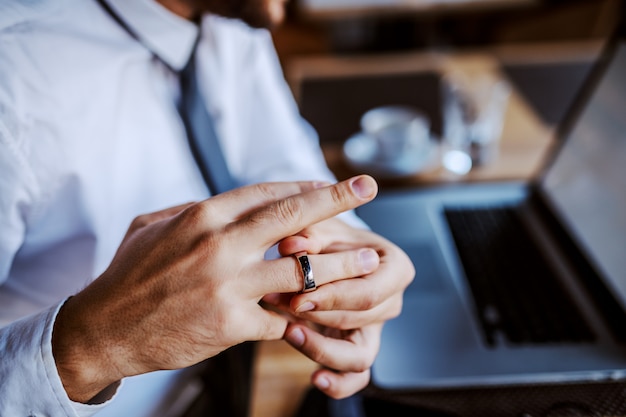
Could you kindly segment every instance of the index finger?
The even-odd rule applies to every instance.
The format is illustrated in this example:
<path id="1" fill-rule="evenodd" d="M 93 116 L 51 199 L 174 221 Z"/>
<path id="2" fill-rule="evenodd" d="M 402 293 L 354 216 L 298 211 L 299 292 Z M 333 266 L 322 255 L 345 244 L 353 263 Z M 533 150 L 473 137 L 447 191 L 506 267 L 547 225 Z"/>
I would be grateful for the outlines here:
<path id="1" fill-rule="evenodd" d="M 361 175 L 349 179 L 336 184 L 306 192 L 293 195 L 264 206 L 232 224 L 232 232 L 241 236 L 235 236 L 236 241 L 247 242 L 255 247 L 249 249 L 264 249 L 274 244 L 281 239 L 290 236 L 311 225 L 362 205 L 370 201 L 376 196 L 378 189 L 376 182 L 371 176 Z"/>
<path id="2" fill-rule="evenodd" d="M 301 181 L 299 182 L 276 182 L 258 183 L 237 188 L 211 197 L 199 203 L 205 218 L 210 218 L 214 224 L 227 224 L 243 218 L 250 213 L 264 206 L 287 197 L 327 185 L 327 183 L 316 181 Z"/>

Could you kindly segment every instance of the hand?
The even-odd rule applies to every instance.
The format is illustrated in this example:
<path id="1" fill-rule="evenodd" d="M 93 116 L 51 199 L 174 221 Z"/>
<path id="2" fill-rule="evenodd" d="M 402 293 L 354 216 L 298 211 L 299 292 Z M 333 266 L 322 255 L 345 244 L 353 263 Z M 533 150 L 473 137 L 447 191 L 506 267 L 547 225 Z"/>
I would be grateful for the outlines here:
<path id="1" fill-rule="evenodd" d="M 285 338 L 291 345 L 322 366 L 311 375 L 311 382 L 321 391 L 335 399 L 344 398 L 354 394 L 366 387 L 370 379 L 370 369 L 379 350 L 383 322 L 375 323 L 351 330 L 341 330 L 333 328 L 313 326 L 302 322 L 290 324 L 286 332 Z"/>
<path id="2" fill-rule="evenodd" d="M 403 292 L 416 274 L 409 258 L 399 247 L 371 231 L 353 228 L 340 220 L 333 218 L 311 226 L 295 236 L 289 237 L 279 243 L 279 252 L 285 256 L 304 251 L 310 254 L 340 253 L 344 251 L 357 251 L 363 265 L 368 265 L 366 275 L 322 285 L 314 292 L 299 294 L 268 295 L 263 300 L 299 318 L 324 326 L 325 330 L 321 333 L 301 323 L 290 323 L 285 336 L 286 340 L 309 357 L 329 369 L 320 369 L 313 374 L 312 381 L 321 390 L 332 397 L 338 398 L 347 396 L 363 388 L 369 382 L 370 368 L 378 351 L 383 322 L 397 316 L 401 312 Z M 308 255 L 314 272 L 323 265 L 317 255 Z"/>
<path id="3" fill-rule="evenodd" d="M 277 339 L 284 335 L 287 323 L 283 316 L 264 309 L 257 304 L 264 294 L 276 292 L 297 292 L 303 284 L 294 258 L 264 260 L 264 253 L 279 240 L 297 233 L 306 227 L 371 200 L 378 189 L 370 177 L 362 176 L 328 187 L 314 189 L 312 183 L 281 183 L 250 186 L 219 195 L 199 203 L 180 206 L 135 219 L 108 269 L 83 291 L 68 299 L 58 314 L 53 333 L 52 349 L 62 382 L 71 400 L 86 402 L 108 386 L 125 377 L 163 369 L 177 369 L 197 363 L 243 341 Z M 364 273 L 353 251 L 325 256 L 315 278 L 323 285 L 337 279 L 350 278 Z"/>

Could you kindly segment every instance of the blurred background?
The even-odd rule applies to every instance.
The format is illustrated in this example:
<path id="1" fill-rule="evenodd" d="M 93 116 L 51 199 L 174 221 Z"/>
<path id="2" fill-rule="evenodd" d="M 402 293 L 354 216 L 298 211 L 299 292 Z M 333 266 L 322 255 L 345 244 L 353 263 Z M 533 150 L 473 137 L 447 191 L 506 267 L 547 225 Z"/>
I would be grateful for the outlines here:
<path id="1" fill-rule="evenodd" d="M 282 61 L 286 62 L 294 55 L 328 53 L 353 53 L 427 49 L 436 48 L 459 48 L 501 44 L 585 40 L 602 38 L 607 35 L 624 9 L 622 0 L 290 0 L 286 23 L 274 32 L 275 42 Z"/>
<path id="2" fill-rule="evenodd" d="M 318 132 L 330 166 L 341 179 L 357 172 L 367 172 L 379 177 L 384 187 L 447 180 L 441 172 L 430 175 L 431 168 L 438 168 L 424 157 L 412 166 L 394 167 L 395 171 L 368 170 L 369 166 L 348 163 L 342 144 L 361 129 L 361 118 L 365 112 L 379 106 L 407 106 L 425 114 L 434 141 L 445 144 L 446 126 L 443 90 L 447 87 L 443 81 L 451 72 L 469 74 L 469 85 L 477 83 L 478 72 L 486 73 L 493 79 L 503 80 L 513 92 L 514 100 L 523 100 L 539 120 L 536 124 L 548 130 L 558 126 L 607 36 L 611 33 L 618 19 L 625 11 L 623 0 L 292 0 L 289 4 L 286 22 L 273 31 L 275 44 L 288 81 L 300 106 L 301 113 Z M 540 157 L 523 156 L 524 162 L 515 162 L 516 153 L 507 151 L 496 167 L 462 166 L 459 173 L 468 174 L 454 179 L 505 179 L 522 177 L 537 167 Z M 523 148 L 523 142 L 511 137 L 522 134 L 515 126 L 530 124 L 527 117 L 517 117 L 521 113 L 518 105 L 513 116 L 508 112 L 503 116 L 505 143 L 515 143 Z M 529 138 L 527 149 L 543 150 L 546 146 Z"/>
<path id="3" fill-rule="evenodd" d="M 555 133 L 607 38 L 625 11 L 624 0 L 290 0 L 286 22 L 273 31 L 274 41 L 287 79 L 303 115 L 318 132 L 326 159 L 339 180 L 359 172 L 373 173 L 383 190 L 402 187 L 418 187 L 445 182 L 512 180 L 528 179 L 541 167 L 544 158 L 557 141 Z M 485 160 L 475 159 L 470 151 L 476 136 L 466 132 L 464 136 L 471 164 L 452 165 L 452 171 L 444 166 L 446 148 L 450 148 L 450 123 L 458 123 L 458 111 L 449 111 L 447 92 L 454 91 L 447 83 L 451 75 L 464 79 L 465 87 L 504 82 L 508 94 L 505 103 L 494 106 L 502 111 L 492 112 L 497 118 L 492 139 L 499 151 Z M 309 386 L 309 374 L 316 366 L 281 343 L 262 343 L 258 353 L 265 359 L 256 363 L 252 416 L 294 416 Z M 391 130 L 380 136 L 375 132 L 364 132 L 363 115 L 370 110 L 386 106 L 407 106 L 424 115 L 431 133 L 431 146 L 399 147 L 401 153 L 412 157 L 384 160 L 376 155 L 365 154 L 371 165 L 354 166 L 346 157 L 346 144 L 352 139 L 370 136 L 377 140 L 422 131 L 412 128 Z M 367 170 L 380 167 L 383 161 L 397 171 Z M 457 94 L 457 106 L 465 102 Z"/>

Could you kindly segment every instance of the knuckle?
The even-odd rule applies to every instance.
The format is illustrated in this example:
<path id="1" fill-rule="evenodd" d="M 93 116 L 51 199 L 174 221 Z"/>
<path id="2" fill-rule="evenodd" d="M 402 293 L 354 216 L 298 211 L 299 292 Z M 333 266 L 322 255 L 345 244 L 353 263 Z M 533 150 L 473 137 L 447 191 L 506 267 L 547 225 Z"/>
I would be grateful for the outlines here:
<path id="1" fill-rule="evenodd" d="M 352 321 L 348 320 L 348 318 L 343 315 L 340 317 L 336 318 L 332 325 L 337 329 L 343 331 L 348 330 L 354 327 L 353 325 L 352 327 Z"/>
<path id="2" fill-rule="evenodd" d="M 335 292 L 331 292 L 327 295 L 324 295 L 323 300 L 318 302 L 318 305 L 325 310 L 330 311 L 340 310 L 341 306 L 340 300 Z"/>
<path id="3" fill-rule="evenodd" d="M 351 371 L 354 372 L 363 372 L 369 369 L 371 366 L 373 362 L 373 358 L 369 354 L 362 357 L 355 358 L 352 367 Z"/>
<path id="4" fill-rule="evenodd" d="M 225 308 L 222 313 L 222 320 L 221 322 L 224 329 L 246 329 L 247 318 L 242 309 L 234 308 Z"/>
<path id="5" fill-rule="evenodd" d="M 261 210 L 252 213 L 244 219 L 246 223 L 262 225 L 276 223 L 279 225 L 283 225 L 289 228 L 301 221 L 303 217 L 303 202 L 297 198 L 288 198 L 286 199 L 278 200 Z"/>
<path id="6" fill-rule="evenodd" d="M 302 218 L 303 214 L 303 209 L 302 200 L 295 198 L 289 198 L 277 201 L 274 206 L 275 210 L 274 215 L 279 222 L 286 225 L 291 225 L 300 222 Z"/>
<path id="7" fill-rule="evenodd" d="M 376 307 L 377 303 L 373 299 L 369 298 L 366 297 L 361 300 L 359 304 L 357 309 L 361 311 L 367 311 L 371 310 Z"/>
<path id="8" fill-rule="evenodd" d="M 318 363 L 322 364 L 326 363 L 327 357 L 326 352 L 320 346 L 316 346 L 310 345 L 308 346 L 307 347 L 307 355 L 314 361 Z"/>
<path id="9" fill-rule="evenodd" d="M 150 217 L 152 217 L 148 214 L 144 214 L 136 217 L 133 219 L 129 227 L 129 230 L 134 231 L 142 228 L 150 224 Z"/>
<path id="10" fill-rule="evenodd" d="M 180 216 L 178 216 L 178 222 L 182 223 L 184 227 L 193 227 L 202 222 L 210 208 L 206 207 L 206 204 L 199 203 L 191 206 L 182 212 Z"/>
<path id="11" fill-rule="evenodd" d="M 331 199 L 334 205 L 338 207 L 344 207 L 349 205 L 350 199 L 350 193 L 346 193 L 340 186 L 334 186 L 329 188 Z"/>
<path id="12" fill-rule="evenodd" d="M 210 204 L 210 199 L 201 203 L 192 206 L 185 210 L 185 218 L 190 222 L 192 226 L 196 226 L 204 224 L 208 224 L 213 223 L 217 221 L 222 217 L 222 213 L 212 204 Z"/>
<path id="13" fill-rule="evenodd" d="M 358 253 L 354 253 L 350 252 L 349 256 L 343 256 L 341 260 L 341 271 L 340 271 L 342 275 L 348 277 L 352 277 L 360 274 L 361 270 L 360 265 L 360 261 Z"/>
<path id="14" fill-rule="evenodd" d="M 355 320 L 352 316 L 353 314 L 348 313 L 344 313 L 337 316 L 333 325 L 336 329 L 343 331 L 348 331 L 355 328 Z"/>
<path id="15" fill-rule="evenodd" d="M 256 324 L 254 338 L 262 340 L 275 338 L 274 335 L 274 330 L 267 321 L 262 321 Z"/>
<path id="16" fill-rule="evenodd" d="M 272 201 L 277 200 L 279 196 L 275 187 L 273 187 L 271 183 L 260 183 L 255 185 L 257 191 L 260 195 L 261 199 L 265 201 Z"/>
<path id="17" fill-rule="evenodd" d="M 398 297 L 398 299 L 393 305 L 389 311 L 389 318 L 387 319 L 392 319 L 397 317 L 401 314 L 403 305 L 403 299 L 402 297 Z"/>
<path id="18" fill-rule="evenodd" d="M 371 289 L 364 290 L 361 297 L 357 302 L 357 309 L 361 311 L 366 311 L 370 310 L 374 308 L 380 304 L 380 296 L 377 291 Z"/>

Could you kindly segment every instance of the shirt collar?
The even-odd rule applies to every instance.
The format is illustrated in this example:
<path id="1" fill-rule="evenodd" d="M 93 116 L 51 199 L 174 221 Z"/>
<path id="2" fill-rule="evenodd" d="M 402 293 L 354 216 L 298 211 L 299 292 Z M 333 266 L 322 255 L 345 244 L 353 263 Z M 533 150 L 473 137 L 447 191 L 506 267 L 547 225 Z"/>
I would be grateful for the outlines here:
<path id="1" fill-rule="evenodd" d="M 199 33 L 198 25 L 174 14 L 160 4 L 153 0 L 105 0 L 109 5 L 119 16 L 138 36 L 143 44 L 173 69 L 178 70 L 182 69 L 188 61 Z"/>

